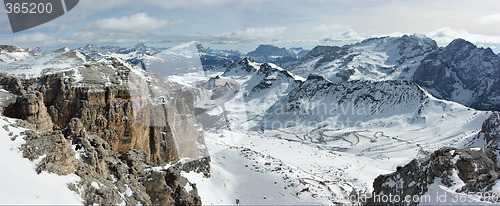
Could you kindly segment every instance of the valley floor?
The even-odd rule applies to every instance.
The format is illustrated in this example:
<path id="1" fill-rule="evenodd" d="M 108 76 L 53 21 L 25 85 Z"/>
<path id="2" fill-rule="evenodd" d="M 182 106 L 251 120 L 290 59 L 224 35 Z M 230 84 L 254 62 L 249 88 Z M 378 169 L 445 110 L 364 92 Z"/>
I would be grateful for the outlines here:
<path id="1" fill-rule="evenodd" d="M 381 138 L 378 143 L 362 138 L 353 147 L 349 139 L 356 139 L 356 135 L 343 140 L 319 143 L 300 139 L 294 133 L 275 130 L 262 133 L 223 130 L 215 132 L 208 132 L 206 138 L 207 145 L 210 150 L 212 161 L 211 165 L 212 176 L 207 179 L 196 173 L 183 174 L 191 181 L 197 184 L 198 190 L 204 204 L 264 204 L 268 205 L 285 204 L 350 204 L 349 200 L 365 192 L 371 192 L 373 180 L 379 175 L 394 172 L 397 166 L 403 166 L 415 158 L 422 158 L 437 147 L 458 145 L 457 143 L 475 135 L 477 131 L 472 131 L 451 137 L 433 138 L 411 138 L 410 128 L 387 128 L 383 136 L 387 141 Z M 366 131 L 357 136 L 379 136 L 381 132 L 373 131 Z M 397 134 L 401 139 L 389 137 Z M 419 133 L 424 134 L 431 130 L 424 130 Z"/>

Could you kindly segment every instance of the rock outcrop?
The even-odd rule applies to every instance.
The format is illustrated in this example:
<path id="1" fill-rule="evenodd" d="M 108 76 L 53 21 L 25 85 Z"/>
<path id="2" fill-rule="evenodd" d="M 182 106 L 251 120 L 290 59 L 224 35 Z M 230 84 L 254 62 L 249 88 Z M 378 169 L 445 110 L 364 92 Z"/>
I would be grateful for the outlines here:
<path id="1" fill-rule="evenodd" d="M 495 156 L 489 149 L 465 149 L 443 148 L 436 151 L 427 158 L 419 159 L 415 159 L 408 164 L 402 167 L 398 167 L 396 172 L 390 174 L 382 175 L 376 178 L 373 184 L 374 191 L 373 198 L 368 199 L 367 205 L 372 205 L 389 204 L 389 202 L 381 202 L 374 197 L 382 195 L 395 197 L 396 196 L 402 198 L 397 202 L 390 202 L 390 204 L 397 205 L 416 205 L 420 202 L 405 202 L 403 197 L 412 197 L 424 195 L 428 192 L 430 186 L 435 183 L 449 187 L 456 187 L 455 192 L 466 194 L 472 194 L 480 192 L 484 193 L 490 191 L 498 179 L 500 170 L 496 163 L 497 161 Z"/>
<path id="2" fill-rule="evenodd" d="M 498 161 L 500 157 L 500 112 L 493 112 L 484 122 L 482 126 L 481 130 L 477 136 L 473 139 L 470 142 L 467 146 L 470 147 L 484 147 L 489 149 L 495 153 Z M 498 164 L 500 165 L 500 161 Z"/>
<path id="3" fill-rule="evenodd" d="M 95 204 L 160 205 L 200 205 L 201 201 L 197 193 L 196 186 L 180 176 L 180 170 L 197 171 L 209 175 L 209 158 L 202 133 L 195 121 L 194 112 L 194 99 L 189 91 L 185 91 L 174 83 L 166 83 L 162 79 L 151 75 L 118 59 L 110 58 L 97 61 L 93 61 L 75 69 L 47 74 L 35 79 L 22 79 L 7 75 L 0 75 L 0 87 L 7 92 L 2 92 L 1 111 L 6 116 L 25 120 L 34 126 L 34 130 L 26 133 L 26 143 L 21 147 L 25 158 L 38 161 L 37 172 L 46 171 L 62 175 L 74 173 L 81 177 L 80 183 L 69 188 L 81 195 L 87 205 Z"/>

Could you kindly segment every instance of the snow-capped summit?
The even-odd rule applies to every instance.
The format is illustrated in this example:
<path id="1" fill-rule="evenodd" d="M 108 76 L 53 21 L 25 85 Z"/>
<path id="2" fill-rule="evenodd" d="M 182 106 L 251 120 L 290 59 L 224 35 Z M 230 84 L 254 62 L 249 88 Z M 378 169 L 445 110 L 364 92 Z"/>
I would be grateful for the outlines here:
<path id="1" fill-rule="evenodd" d="M 283 67 L 285 67 L 291 64 L 296 62 L 296 61 L 307 53 L 307 51 L 301 48 L 293 48 L 289 49 L 272 45 L 259 45 L 255 50 L 248 53 L 247 56 L 252 58 L 260 62 L 269 62 L 274 63 Z"/>
<path id="2" fill-rule="evenodd" d="M 240 60 L 242 55 L 239 51 L 229 50 L 216 50 L 209 48 L 204 48 L 202 44 L 197 44 L 197 47 L 200 54 L 201 61 L 204 67 L 204 69 L 208 70 L 212 69 L 213 71 L 213 67 L 217 67 L 215 68 L 218 69 L 222 66 L 232 61 Z"/>
<path id="3" fill-rule="evenodd" d="M 259 63 L 254 60 L 250 58 L 247 57 L 239 61 L 235 61 L 230 63 L 225 66 L 226 68 L 225 72 L 224 72 L 223 76 L 227 76 L 242 77 L 255 72 L 259 70 L 262 63 Z"/>
<path id="4" fill-rule="evenodd" d="M 198 50 L 197 44 L 194 42 L 191 42 L 174 47 L 158 52 L 153 55 L 145 55 L 138 58 L 140 62 L 143 69 L 159 74 L 166 77 L 168 76 L 182 74 L 192 72 L 199 72 L 203 71 L 203 69 L 200 58 L 200 54 Z"/>
<path id="5" fill-rule="evenodd" d="M 428 53 L 437 49 L 437 45 L 435 41 L 424 36 L 416 35 L 405 35 L 401 37 L 385 37 L 368 39 L 356 44 L 343 46 L 342 48 L 332 47 L 318 47 L 312 52 L 300 63 L 290 69 L 295 73 L 304 76 L 314 73 L 322 75 L 331 80 L 337 82 L 351 80 L 377 80 L 400 79 L 407 79 L 412 76 L 421 59 Z"/>
<path id="6" fill-rule="evenodd" d="M 148 48 L 145 44 L 141 43 L 137 43 L 134 47 L 134 49 L 139 50 L 143 49 L 147 49 Z"/>
<path id="7" fill-rule="evenodd" d="M 375 81 L 388 80 L 407 80 L 415 82 L 427 90 L 433 95 L 439 98 L 455 102 L 478 109 L 487 110 L 500 110 L 500 77 L 500 58 L 489 48 L 479 48 L 464 39 L 457 39 L 453 41 L 446 47 L 439 48 L 434 40 L 422 35 L 405 35 L 401 37 L 391 37 L 371 38 L 352 45 L 347 45 L 340 48 L 332 47 L 318 47 L 314 49 L 299 63 L 291 67 L 290 71 L 302 76 L 313 74 L 321 75 L 334 82 L 338 82 L 358 80 L 371 80 Z"/>
<path id="8" fill-rule="evenodd" d="M 18 47 L 7 45 L 0 45 L 0 63 L 8 63 L 21 61 L 26 58 L 30 56 L 30 53 L 23 49 Z"/>
<path id="9" fill-rule="evenodd" d="M 94 44 L 89 43 L 89 44 L 84 45 L 86 46 L 81 47 L 81 49 L 90 50 L 96 50 L 99 48 Z"/>
<path id="10" fill-rule="evenodd" d="M 320 45 L 315 47 L 304 56 L 302 61 L 312 59 L 321 56 L 326 55 L 330 56 L 334 56 L 335 52 L 336 52 L 341 48 L 337 46 L 324 46 Z"/>
<path id="11" fill-rule="evenodd" d="M 462 39 L 456 39 L 447 46 L 431 53 L 422 60 L 415 73 L 412 80 L 428 90 L 435 96 L 440 98 L 457 102 L 477 109 L 490 110 L 500 110 L 500 58 L 489 48 L 486 49 L 477 47 L 473 44 Z"/>
<path id="12" fill-rule="evenodd" d="M 77 50 L 71 50 L 68 48 L 64 47 L 51 52 L 44 53 L 40 55 L 30 55 L 30 53 L 18 48 L 13 52 L 1 53 L 0 58 L 2 61 L 2 67 L 0 72 L 9 74 L 24 78 L 35 78 L 46 74 L 65 71 L 83 67 L 86 62 L 91 60 L 91 57 Z"/>

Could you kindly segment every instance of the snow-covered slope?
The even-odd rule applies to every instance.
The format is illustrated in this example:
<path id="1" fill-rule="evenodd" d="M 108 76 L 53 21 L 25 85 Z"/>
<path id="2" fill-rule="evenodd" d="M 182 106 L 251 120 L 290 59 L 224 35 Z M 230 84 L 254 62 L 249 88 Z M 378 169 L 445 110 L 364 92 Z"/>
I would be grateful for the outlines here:
<path id="1" fill-rule="evenodd" d="M 500 58 L 489 48 L 479 48 L 473 44 L 462 39 L 456 39 L 445 47 L 438 47 L 435 41 L 427 37 L 419 35 L 405 35 L 401 37 L 385 37 L 368 39 L 358 43 L 337 48 L 319 47 L 313 50 L 297 64 L 289 68 L 291 72 L 304 76 L 311 74 L 318 74 L 334 82 L 358 80 L 372 80 L 376 81 L 389 80 L 411 80 L 426 89 L 433 95 L 439 98 L 459 103 L 479 110 L 500 110 L 500 78 Z"/>
<path id="2" fill-rule="evenodd" d="M 43 204 L 51 205 L 63 204 L 70 205 L 79 205 L 83 204 L 82 199 L 79 195 L 69 189 L 68 184 L 77 182 L 81 179 L 75 175 L 60 176 L 55 174 L 48 173 L 44 171 L 38 174 L 35 170 L 36 160 L 33 162 L 23 157 L 20 147 L 25 141 L 20 133 L 26 130 L 13 125 L 15 125 L 16 120 L 0 116 L 0 163 L 3 167 L 0 171 L 0 181 L 2 185 L 0 193 L 0 205 L 45 205 Z"/>
<path id="3" fill-rule="evenodd" d="M 206 123 L 208 118 L 217 120 L 226 119 L 218 125 L 230 123 L 243 125 L 247 128 L 254 125 L 254 121 L 247 120 L 258 118 L 273 104 L 279 99 L 287 94 L 304 80 L 302 77 L 295 75 L 272 63 L 259 63 L 247 58 L 228 64 L 225 72 L 217 74 L 217 76 L 210 79 L 195 89 L 198 100 L 198 108 L 205 110 L 205 114 L 199 116 L 199 120 Z M 226 109 L 227 106 L 234 109 Z"/>
<path id="4" fill-rule="evenodd" d="M 26 58 L 30 56 L 30 53 L 26 51 L 23 49 L 17 47 L 6 45 L 0 45 L 0 64 L 10 63 L 15 62 L 21 61 Z"/>
<path id="5" fill-rule="evenodd" d="M 279 47 L 272 45 L 260 45 L 253 51 L 249 52 L 246 56 L 254 59 L 260 62 L 267 62 L 276 64 L 285 67 L 290 65 L 294 63 L 299 59 L 305 55 L 307 51 L 300 47 L 296 48 L 290 48 L 290 49 Z"/>
<path id="6" fill-rule="evenodd" d="M 15 51 L 6 52 L 1 55 L 0 56 L 8 56 L 10 57 L 15 56 L 16 58 L 9 60 L 0 62 L 1 70 L 0 68 L 0 73 L 4 73 L 24 78 L 35 78 L 43 75 L 77 69 L 79 68 L 83 68 L 86 63 L 91 60 L 90 57 L 78 51 L 72 51 L 67 48 L 63 48 L 58 50 L 41 55 L 31 55 L 23 50 L 19 52 Z"/>
<path id="7" fill-rule="evenodd" d="M 311 75 L 303 84 L 278 101 L 266 112 L 265 116 L 259 123 L 262 129 L 269 130 L 285 130 L 303 139 L 323 144 L 328 148 L 341 151 L 347 151 L 375 158 L 396 156 L 401 151 L 413 148 L 413 152 L 408 152 L 414 155 L 425 154 L 435 150 L 444 145 L 454 145 L 466 138 L 470 137 L 478 131 L 488 112 L 481 112 L 473 110 L 458 104 L 437 99 L 414 83 L 403 81 L 383 81 L 379 82 L 359 81 L 352 81 L 335 84 L 319 76 Z"/>
<path id="8" fill-rule="evenodd" d="M 455 146 L 478 133 L 489 112 L 476 111 L 455 103 L 437 99 L 413 82 L 399 80 L 377 81 L 364 81 L 360 80 L 336 83 L 317 75 L 311 75 L 305 80 L 294 74 L 271 64 L 258 63 L 248 59 L 229 65 L 225 72 L 208 80 L 209 88 L 216 92 L 202 93 L 216 100 L 220 97 L 224 99 L 215 110 L 206 109 L 202 119 L 212 116 L 219 120 L 219 124 L 206 125 L 208 146 L 211 151 L 213 175 L 208 179 L 192 174 L 185 175 L 198 184 L 204 204 L 254 204 L 317 203 L 328 204 L 351 203 L 349 195 L 372 191 L 372 183 L 377 176 L 391 171 L 417 157 L 425 157 L 442 146 Z M 233 174 L 241 174 L 237 179 Z"/>
<path id="9" fill-rule="evenodd" d="M 385 80 L 392 79 L 394 80 L 411 78 L 416 68 L 425 55 L 438 48 L 436 42 L 431 39 L 424 36 L 416 35 L 409 36 L 405 35 L 401 37 L 385 37 L 368 39 L 356 44 L 344 46 L 337 50 L 333 49 L 329 52 L 319 55 L 312 53 L 298 65 L 291 67 L 291 71 L 300 75 L 306 76 L 310 74 L 316 74 L 321 75 L 330 80 L 337 82 L 348 80 Z"/>

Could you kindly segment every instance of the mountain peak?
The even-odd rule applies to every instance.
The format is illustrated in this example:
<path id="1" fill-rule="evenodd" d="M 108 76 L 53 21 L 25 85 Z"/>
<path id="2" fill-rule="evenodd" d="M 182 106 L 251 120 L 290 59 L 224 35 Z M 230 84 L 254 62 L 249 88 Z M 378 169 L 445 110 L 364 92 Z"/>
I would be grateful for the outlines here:
<path id="1" fill-rule="evenodd" d="M 497 59 L 498 56 L 490 49 L 492 48 L 480 48 L 468 41 L 460 38 L 454 40 L 445 47 L 444 46 L 445 53 L 449 54 L 449 58 L 456 59 L 465 59 L 467 55 L 468 56 L 472 55 L 471 52 L 478 52 L 483 54 L 485 59 Z"/>
<path id="2" fill-rule="evenodd" d="M 329 82 L 329 80 L 325 79 L 322 75 L 314 74 L 310 74 L 307 78 L 306 82 L 307 81 L 312 81 L 310 80 L 321 81 L 325 81 Z"/>
<path id="3" fill-rule="evenodd" d="M 90 44 L 86 44 L 83 48 L 84 49 L 97 49 L 97 46 L 94 44 L 88 43 Z"/>
<path id="4" fill-rule="evenodd" d="M 7 45 L 0 45 L 0 51 L 15 52 L 24 52 L 25 50 L 21 48 L 15 46 Z"/>
<path id="5" fill-rule="evenodd" d="M 306 54 L 306 58 L 312 58 L 327 54 L 336 52 L 337 51 L 341 48 L 337 46 L 329 46 L 319 45 L 315 47 L 310 51 Z"/>
<path id="6" fill-rule="evenodd" d="M 451 43 L 449 43 L 447 47 L 466 47 L 477 48 L 474 44 L 466 40 L 460 38 L 456 38 L 458 39 L 454 39 Z"/>
<path id="7" fill-rule="evenodd" d="M 136 49 L 144 49 L 148 48 L 145 44 L 141 43 L 137 43 L 134 47 Z"/>
<path id="8" fill-rule="evenodd" d="M 248 56 L 258 56 L 265 55 L 284 56 L 289 55 L 290 52 L 285 48 L 281 48 L 276 46 L 267 44 L 262 44 L 264 45 L 260 45 L 253 51 L 248 53 Z"/>

